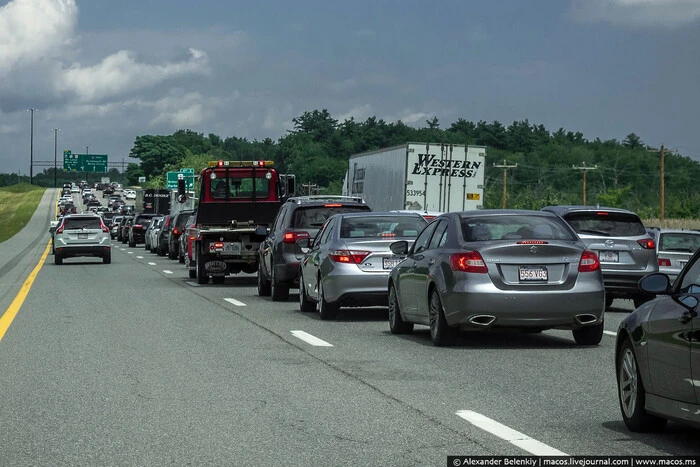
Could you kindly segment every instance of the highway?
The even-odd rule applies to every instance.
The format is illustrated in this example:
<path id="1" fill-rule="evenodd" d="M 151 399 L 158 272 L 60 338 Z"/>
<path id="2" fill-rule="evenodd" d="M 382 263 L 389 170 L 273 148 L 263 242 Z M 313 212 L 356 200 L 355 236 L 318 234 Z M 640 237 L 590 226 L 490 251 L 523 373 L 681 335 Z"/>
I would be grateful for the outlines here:
<path id="1" fill-rule="evenodd" d="M 453 348 L 436 348 L 431 344 L 427 329 L 419 326 L 413 335 L 395 336 L 389 333 L 386 309 L 342 310 L 337 321 L 321 321 L 315 313 L 300 313 L 294 288 L 288 302 L 280 303 L 258 296 L 254 275 L 229 276 L 223 285 L 197 285 L 180 263 L 113 241 L 111 265 L 96 258 L 66 259 L 61 267 L 48 255 L 0 343 L 0 418 L 3 439 L 0 445 L 0 465 L 266 465 L 444 465 L 448 455 L 700 455 L 700 430 L 670 422 L 663 433 L 639 434 L 629 432 L 622 421 L 616 395 L 614 347 L 616 326 L 632 309 L 631 302 L 618 300 L 606 314 L 606 334 L 598 347 L 577 347 L 569 331 L 546 331 L 538 335 L 513 332 L 463 333 Z M 0 314 L 7 311 L 49 245 L 48 223 L 58 194 L 50 189 L 32 221 L 16 238 L 0 244 Z"/>

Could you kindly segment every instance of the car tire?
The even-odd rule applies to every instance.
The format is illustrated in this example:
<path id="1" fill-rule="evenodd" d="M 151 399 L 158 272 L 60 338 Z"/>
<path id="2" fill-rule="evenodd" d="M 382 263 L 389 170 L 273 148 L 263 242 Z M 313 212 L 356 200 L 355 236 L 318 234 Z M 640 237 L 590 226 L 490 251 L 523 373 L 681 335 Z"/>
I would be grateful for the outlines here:
<path id="1" fill-rule="evenodd" d="M 168 250 L 168 257 L 169 259 L 174 260 L 177 258 L 178 254 L 176 251 L 175 252 L 173 247 L 172 249 L 170 244 L 169 243 Z"/>
<path id="2" fill-rule="evenodd" d="M 654 296 L 644 295 L 638 295 L 633 298 L 633 301 L 635 309 L 640 307 L 641 306 L 645 303 L 655 298 Z"/>
<path id="3" fill-rule="evenodd" d="M 458 330 L 449 326 L 446 320 L 441 300 L 437 291 L 433 290 L 430 296 L 429 303 L 429 311 L 430 333 L 432 343 L 436 346 L 440 347 L 453 345 L 456 340 Z"/>
<path id="4" fill-rule="evenodd" d="M 306 313 L 315 311 L 316 307 L 316 304 L 310 301 L 307 296 L 305 292 L 305 286 L 302 275 L 300 273 L 299 284 L 299 297 L 300 311 Z"/>
<path id="5" fill-rule="evenodd" d="M 111 252 L 106 254 L 103 257 L 103 263 L 106 264 L 110 264 L 111 262 Z"/>
<path id="6" fill-rule="evenodd" d="M 178 257 L 178 262 L 184 264 L 185 262 L 185 257 L 183 253 L 181 248 L 179 248 Z"/>
<path id="7" fill-rule="evenodd" d="M 61 254 L 60 253 L 56 253 L 54 256 L 54 261 L 56 265 L 62 265 L 63 263 L 63 258 Z"/>
<path id="8" fill-rule="evenodd" d="M 259 267 L 257 273 L 257 281 L 258 295 L 264 297 L 270 296 L 271 290 L 270 281 L 266 278 L 265 278 L 263 273 L 262 268 Z"/>
<path id="9" fill-rule="evenodd" d="M 663 430 L 668 420 L 648 414 L 645 409 L 645 392 L 630 338 L 625 338 L 621 346 L 617 359 L 617 370 L 618 398 L 624 423 L 632 432 L 651 432 Z"/>
<path id="10" fill-rule="evenodd" d="M 588 326 L 573 330 L 572 333 L 576 344 L 589 346 L 598 345 L 602 339 L 604 327 L 604 322 L 602 321 L 596 325 Z"/>
<path id="11" fill-rule="evenodd" d="M 319 298 L 317 303 L 317 307 L 319 314 L 321 320 L 335 320 L 337 316 L 339 308 L 337 302 L 330 302 L 326 301 L 321 278 L 319 276 L 318 285 L 318 290 Z"/>
<path id="12" fill-rule="evenodd" d="M 393 282 L 389 287 L 388 302 L 389 324 L 391 334 L 408 334 L 412 332 L 415 324 L 404 321 L 401 315 L 400 309 L 399 307 L 397 293 Z"/>
<path id="13" fill-rule="evenodd" d="M 271 295 L 272 301 L 287 301 L 289 297 L 289 286 L 286 284 L 280 283 L 277 279 L 275 272 L 274 260 L 273 259 L 270 273 L 271 275 L 270 281 L 271 287 Z"/>
<path id="14" fill-rule="evenodd" d="M 195 268 L 189 268 L 188 270 L 188 274 L 190 279 L 194 279 L 197 277 L 197 273 Z"/>
<path id="15" fill-rule="evenodd" d="M 164 248 L 160 242 L 157 248 L 157 252 L 158 256 L 165 256 L 166 252 L 165 248 Z"/>

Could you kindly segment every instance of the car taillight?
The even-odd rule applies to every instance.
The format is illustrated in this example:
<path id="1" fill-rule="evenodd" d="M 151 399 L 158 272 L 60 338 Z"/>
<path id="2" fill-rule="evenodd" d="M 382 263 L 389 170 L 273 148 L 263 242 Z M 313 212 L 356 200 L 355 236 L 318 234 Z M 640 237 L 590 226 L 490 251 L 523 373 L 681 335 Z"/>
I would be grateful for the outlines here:
<path id="1" fill-rule="evenodd" d="M 578 272 L 592 272 L 596 271 L 600 269 L 600 263 L 598 257 L 594 252 L 587 250 L 582 253 L 578 267 Z"/>
<path id="2" fill-rule="evenodd" d="M 669 259 L 665 259 L 659 258 L 658 261 L 658 265 L 664 267 L 670 267 L 671 265 L 671 263 Z"/>
<path id="3" fill-rule="evenodd" d="M 451 254 L 450 261 L 451 268 L 455 271 L 474 273 L 488 273 L 488 269 L 481 255 L 476 251 L 469 251 L 467 252 Z"/>
<path id="4" fill-rule="evenodd" d="M 283 243 L 295 243 L 297 240 L 306 238 L 310 238 L 310 234 L 308 232 L 302 231 L 300 232 L 285 232 L 283 238 Z"/>
<path id="5" fill-rule="evenodd" d="M 64 226 L 62 225 L 56 229 L 54 233 L 57 234 L 61 234 L 63 232 L 64 228 Z"/>
<path id="6" fill-rule="evenodd" d="M 650 239 L 641 239 L 636 241 L 643 249 L 655 249 L 656 246 L 654 240 Z"/>
<path id="7" fill-rule="evenodd" d="M 109 233 L 110 231 L 108 227 L 103 223 L 101 221 L 101 230 L 106 233 Z"/>
<path id="8" fill-rule="evenodd" d="M 218 249 L 223 249 L 224 245 L 223 242 L 215 242 L 214 245 L 215 248 Z"/>
<path id="9" fill-rule="evenodd" d="M 172 232 L 175 235 L 179 235 L 180 233 L 180 232 L 179 228 L 175 227 Z"/>
<path id="10" fill-rule="evenodd" d="M 329 257 L 332 261 L 341 263 L 356 264 L 361 264 L 364 260 L 370 253 L 369 251 L 351 250 L 333 250 L 329 252 Z"/>
<path id="11" fill-rule="evenodd" d="M 132 228 L 137 229 L 141 229 L 144 227 L 140 224 L 134 224 L 132 227 Z"/>

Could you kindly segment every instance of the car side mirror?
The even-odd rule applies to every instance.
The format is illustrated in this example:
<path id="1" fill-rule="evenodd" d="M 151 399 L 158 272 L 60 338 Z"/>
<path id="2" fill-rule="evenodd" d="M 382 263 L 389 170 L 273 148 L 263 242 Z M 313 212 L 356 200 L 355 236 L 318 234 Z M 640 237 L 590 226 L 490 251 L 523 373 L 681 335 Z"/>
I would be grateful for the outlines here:
<path id="1" fill-rule="evenodd" d="M 404 240 L 403 240 L 392 243 L 390 246 L 390 250 L 395 254 L 399 255 L 403 255 L 407 254 L 409 248 L 408 246 L 408 242 Z"/>
<path id="2" fill-rule="evenodd" d="M 298 247 L 304 249 L 310 249 L 312 244 L 312 240 L 309 238 L 303 238 L 301 239 L 300 239 L 295 242 Z"/>
<path id="3" fill-rule="evenodd" d="M 664 294 L 668 293 L 671 287 L 671 283 L 669 278 L 666 274 L 660 273 L 653 273 L 643 277 L 638 284 L 638 288 L 643 291 L 652 294 Z"/>

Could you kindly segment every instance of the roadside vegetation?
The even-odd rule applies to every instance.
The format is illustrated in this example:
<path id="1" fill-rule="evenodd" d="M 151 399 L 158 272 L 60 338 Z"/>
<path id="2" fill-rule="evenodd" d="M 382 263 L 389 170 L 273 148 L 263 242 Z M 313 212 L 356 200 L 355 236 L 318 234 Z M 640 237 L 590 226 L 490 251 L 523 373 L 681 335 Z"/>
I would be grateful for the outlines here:
<path id="1" fill-rule="evenodd" d="M 46 188 L 25 183 L 0 187 L 0 220 L 0 242 L 6 241 L 26 226 L 32 216 L 37 208 Z"/>

